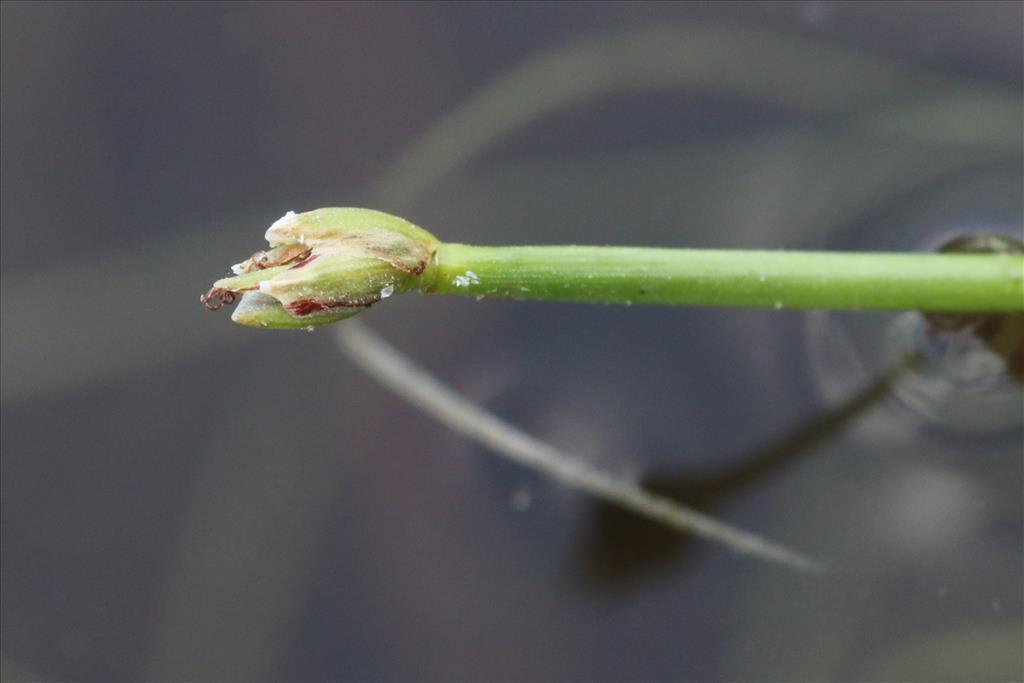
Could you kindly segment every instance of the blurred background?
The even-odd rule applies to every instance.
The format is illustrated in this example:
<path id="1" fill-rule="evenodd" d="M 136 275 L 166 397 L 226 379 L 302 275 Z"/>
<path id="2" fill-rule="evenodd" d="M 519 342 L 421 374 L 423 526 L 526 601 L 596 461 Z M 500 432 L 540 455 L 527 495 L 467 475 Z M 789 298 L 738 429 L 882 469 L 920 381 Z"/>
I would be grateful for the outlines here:
<path id="1" fill-rule="evenodd" d="M 287 210 L 365 205 L 400 214 L 449 241 L 888 250 L 933 250 L 955 235 L 996 232 L 1022 238 L 1022 4 L 1014 2 L 810 3 L 4 3 L 0 8 L 2 167 L 2 521 L 2 676 L 4 680 L 1020 680 L 1024 675 L 1022 613 L 1024 394 L 1008 354 L 965 334 L 938 335 L 916 314 L 661 309 L 399 297 L 359 317 L 472 400 L 543 439 L 828 563 L 828 575 L 814 579 L 670 533 L 594 501 L 463 440 L 386 392 L 341 355 L 329 328 L 310 333 L 256 332 L 204 311 L 198 294 L 261 245 L 264 229 Z M 924 365 L 893 375 L 909 352 L 924 353 Z"/>

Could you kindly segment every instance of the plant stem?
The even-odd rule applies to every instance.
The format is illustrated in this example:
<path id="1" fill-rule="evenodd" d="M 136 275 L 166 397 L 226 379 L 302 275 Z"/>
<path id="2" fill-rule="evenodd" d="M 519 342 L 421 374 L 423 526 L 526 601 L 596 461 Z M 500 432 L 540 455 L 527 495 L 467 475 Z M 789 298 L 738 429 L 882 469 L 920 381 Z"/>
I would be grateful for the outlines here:
<path id="1" fill-rule="evenodd" d="M 488 247 L 443 243 L 422 277 L 421 292 L 492 298 L 604 303 L 799 308 L 998 312 L 1024 311 L 1024 256 L 1017 254 L 855 253 L 562 246 Z"/>

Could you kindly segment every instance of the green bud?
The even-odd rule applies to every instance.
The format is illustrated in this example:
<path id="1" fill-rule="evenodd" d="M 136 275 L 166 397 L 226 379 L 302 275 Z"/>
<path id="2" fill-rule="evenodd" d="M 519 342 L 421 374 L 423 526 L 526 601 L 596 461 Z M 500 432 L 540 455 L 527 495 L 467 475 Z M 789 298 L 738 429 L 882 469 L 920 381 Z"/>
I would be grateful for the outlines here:
<path id="1" fill-rule="evenodd" d="M 326 324 L 349 317 L 392 294 L 416 288 L 439 243 L 430 233 L 404 220 L 378 211 L 350 208 L 325 208 L 298 214 L 290 212 L 267 229 L 266 238 L 272 248 L 256 254 L 231 268 L 236 276 L 220 279 L 200 300 L 212 311 L 241 297 L 242 301 L 232 317 L 234 321 L 248 326 L 279 329 L 294 329 Z"/>
<path id="2" fill-rule="evenodd" d="M 241 295 L 241 299 L 232 314 L 232 320 L 237 323 L 251 327 L 270 329 L 306 329 L 339 321 L 357 314 L 362 308 L 346 308 L 313 312 L 305 316 L 296 316 L 290 313 L 273 297 L 257 292 L 247 292 Z"/>

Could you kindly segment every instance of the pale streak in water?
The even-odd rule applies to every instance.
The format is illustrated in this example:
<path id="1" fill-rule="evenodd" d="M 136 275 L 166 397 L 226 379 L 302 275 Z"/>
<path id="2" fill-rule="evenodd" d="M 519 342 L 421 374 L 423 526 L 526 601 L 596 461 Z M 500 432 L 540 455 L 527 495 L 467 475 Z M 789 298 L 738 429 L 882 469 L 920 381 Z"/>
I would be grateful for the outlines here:
<path id="1" fill-rule="evenodd" d="M 649 493 L 632 481 L 615 477 L 592 466 L 583 458 L 565 452 L 514 427 L 460 395 L 421 368 L 367 327 L 353 320 L 338 326 L 336 336 L 340 349 L 375 379 L 418 408 L 455 431 L 506 457 L 550 475 L 568 485 L 680 531 L 694 534 L 724 545 L 736 552 L 766 560 L 806 573 L 821 573 L 825 570 L 820 563 L 802 554 L 749 532 L 731 526 L 667 498 Z"/>

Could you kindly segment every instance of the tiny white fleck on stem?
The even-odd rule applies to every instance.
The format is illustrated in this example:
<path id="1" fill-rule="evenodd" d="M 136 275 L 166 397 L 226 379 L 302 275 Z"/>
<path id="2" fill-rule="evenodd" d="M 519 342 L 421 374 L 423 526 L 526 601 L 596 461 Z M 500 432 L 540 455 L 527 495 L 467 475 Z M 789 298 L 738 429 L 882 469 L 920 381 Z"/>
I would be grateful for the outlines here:
<path id="1" fill-rule="evenodd" d="M 480 284 L 479 278 L 473 271 L 467 270 L 464 274 L 455 276 L 454 281 L 454 285 L 457 287 L 466 287 L 473 285 Z"/>

